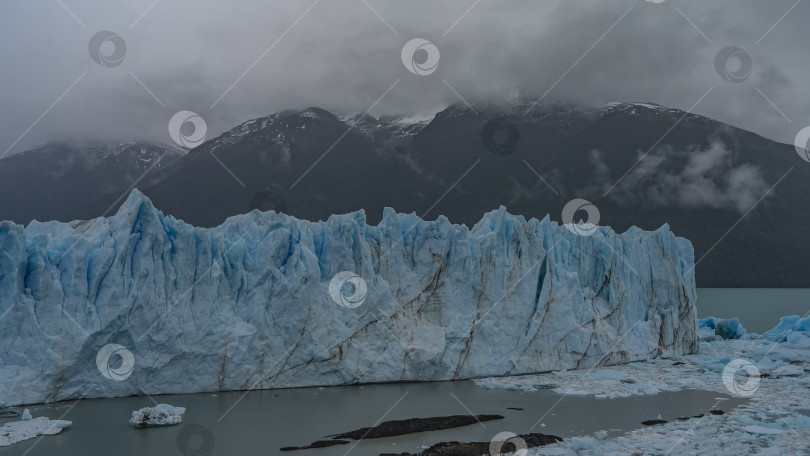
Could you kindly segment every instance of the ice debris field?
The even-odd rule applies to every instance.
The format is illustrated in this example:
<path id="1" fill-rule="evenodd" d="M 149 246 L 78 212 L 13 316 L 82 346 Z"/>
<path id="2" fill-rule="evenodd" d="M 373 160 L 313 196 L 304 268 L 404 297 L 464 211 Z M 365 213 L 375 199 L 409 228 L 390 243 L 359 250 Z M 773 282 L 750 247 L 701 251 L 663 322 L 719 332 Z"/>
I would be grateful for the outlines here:
<path id="1" fill-rule="evenodd" d="M 744 454 L 783 455 L 810 454 L 810 317 L 791 316 L 782 318 L 778 326 L 762 335 L 747 333 L 738 321 L 709 318 L 699 322 L 702 336 L 699 353 L 603 368 L 552 372 L 547 374 L 481 379 L 474 381 L 480 386 L 488 388 L 502 388 L 532 391 L 538 388 L 550 388 L 563 395 L 592 395 L 605 398 L 655 394 L 664 391 L 691 389 L 706 390 L 748 398 L 746 403 L 723 415 L 708 414 L 699 418 L 680 420 L 676 417 L 662 417 L 666 423 L 640 428 L 615 438 L 608 438 L 605 432 L 566 440 L 549 446 L 529 450 L 528 455 L 641 455 L 690 454 L 713 455 Z M 723 339 L 718 333 L 733 334 L 734 339 Z M 722 400 L 718 400 L 713 406 L 722 409 Z M 722 321 L 727 326 L 717 330 L 717 324 Z"/>
<path id="2" fill-rule="evenodd" d="M 51 420 L 46 417 L 41 417 L 33 418 L 26 408 L 22 414 L 20 421 L 8 422 L 0 426 L 0 447 L 7 446 L 42 435 L 54 435 L 59 433 L 64 429 L 72 425 L 72 421 L 60 420 Z"/>

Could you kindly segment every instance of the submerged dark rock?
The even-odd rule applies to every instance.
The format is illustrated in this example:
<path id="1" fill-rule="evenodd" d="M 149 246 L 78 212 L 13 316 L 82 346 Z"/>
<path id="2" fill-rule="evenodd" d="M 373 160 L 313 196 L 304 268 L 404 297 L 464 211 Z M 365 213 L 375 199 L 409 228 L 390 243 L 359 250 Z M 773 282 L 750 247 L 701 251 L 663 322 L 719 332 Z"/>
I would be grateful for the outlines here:
<path id="1" fill-rule="evenodd" d="M 692 419 L 699 419 L 705 417 L 705 414 L 700 414 L 690 417 L 682 416 L 677 418 L 677 420 L 682 421 L 686 421 Z M 663 420 L 649 420 L 641 423 L 647 425 L 662 424 L 667 422 Z M 708 413 L 712 415 L 723 415 L 727 413 L 720 409 L 711 409 Z"/>
<path id="2" fill-rule="evenodd" d="M 383 422 L 377 426 L 361 428 L 356 430 L 329 436 L 328 437 L 336 439 L 352 439 L 357 440 L 387 437 L 422 432 L 449 429 L 468 425 L 480 422 L 502 419 L 505 417 L 499 415 L 455 415 L 451 416 L 424 418 L 414 418 L 402 420 L 395 420 Z"/>
<path id="3" fill-rule="evenodd" d="M 547 390 L 554 389 L 558 387 L 558 385 L 554 384 L 536 384 L 531 386 L 539 390 Z"/>
<path id="4" fill-rule="evenodd" d="M 422 432 L 442 430 L 460 427 L 480 422 L 503 419 L 502 415 L 453 415 L 449 416 L 424 418 L 414 418 L 402 420 L 395 420 L 387 421 L 373 427 L 366 427 L 343 433 L 327 436 L 331 440 L 319 440 L 305 447 L 282 447 L 280 451 L 289 451 L 318 448 L 349 443 L 346 439 L 358 440 L 388 437 Z"/>
<path id="5" fill-rule="evenodd" d="M 642 421 L 641 425 L 649 426 L 668 423 L 667 422 L 669 421 L 658 419 L 654 419 L 652 420 L 648 420 Z"/>
<path id="6" fill-rule="evenodd" d="M 319 440 L 314 442 L 308 446 L 302 447 L 286 447 L 280 448 L 280 451 L 290 451 L 310 449 L 329 447 L 331 446 L 347 444 L 351 442 L 344 440 Z"/>
<path id="7" fill-rule="evenodd" d="M 409 453 L 385 453 L 379 455 L 381 456 L 480 456 L 489 455 L 490 442 L 470 442 L 468 443 L 453 441 L 451 442 L 442 442 L 434 445 L 427 449 L 415 454 Z M 527 448 L 534 448 L 558 442 L 563 441 L 562 437 L 537 433 L 532 433 L 517 436 L 525 442 Z M 505 453 L 516 450 L 511 443 L 507 443 L 501 448 L 500 452 Z"/>

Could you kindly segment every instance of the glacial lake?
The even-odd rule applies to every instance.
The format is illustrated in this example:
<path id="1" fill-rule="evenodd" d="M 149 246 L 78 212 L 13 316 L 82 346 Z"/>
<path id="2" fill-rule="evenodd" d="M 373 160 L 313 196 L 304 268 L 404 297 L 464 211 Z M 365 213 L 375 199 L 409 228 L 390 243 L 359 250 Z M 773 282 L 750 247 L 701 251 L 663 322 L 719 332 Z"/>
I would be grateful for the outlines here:
<path id="1" fill-rule="evenodd" d="M 810 312 L 810 289 L 776 289 L 754 288 L 699 288 L 697 305 L 699 318 L 715 317 L 724 318 L 739 317 L 742 324 L 747 331 L 761 334 L 771 329 L 777 325 L 781 316 L 795 315 L 802 316 Z"/>
<path id="2" fill-rule="evenodd" d="M 0 455 L 78 455 L 181 455 L 176 442 L 185 424 L 194 423 L 204 426 L 213 438 L 214 448 L 212 455 L 291 455 L 312 456 L 375 455 L 382 453 L 419 452 L 423 445 L 429 446 L 442 441 L 489 441 L 497 432 L 506 431 L 518 433 L 538 432 L 566 437 L 589 434 L 604 429 L 613 435 L 641 427 L 641 422 L 659 416 L 668 419 L 705 413 L 716 404 L 719 409 L 730 410 L 744 401 L 717 393 L 692 390 L 631 398 L 597 399 L 593 397 L 567 396 L 542 420 L 543 426 L 531 427 L 564 396 L 548 390 L 528 392 L 481 388 L 468 381 L 384 384 L 321 388 L 307 388 L 204 394 L 153 396 L 154 401 L 187 407 L 184 422 L 175 426 L 137 430 L 128 424 L 131 411 L 154 404 L 149 397 L 94 399 L 29 407 L 34 416 L 45 416 L 73 421 L 73 426 L 60 434 L 26 441 L 0 450 Z M 387 420 L 464 414 L 502 414 L 505 419 L 472 424 L 461 428 L 362 441 L 328 448 L 281 452 L 279 448 L 287 446 L 305 446 L 328 435 L 349 431 Z M 202 442 L 202 437 L 194 437 L 191 444 L 196 446 Z M 730 398 L 718 403 L 718 397 Z"/>

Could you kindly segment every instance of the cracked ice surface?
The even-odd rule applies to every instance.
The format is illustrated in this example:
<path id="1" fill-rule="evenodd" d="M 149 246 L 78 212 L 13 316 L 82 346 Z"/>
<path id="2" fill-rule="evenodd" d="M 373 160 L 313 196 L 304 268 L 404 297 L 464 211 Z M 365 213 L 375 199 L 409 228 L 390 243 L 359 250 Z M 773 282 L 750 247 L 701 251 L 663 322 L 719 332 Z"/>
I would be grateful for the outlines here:
<path id="1" fill-rule="evenodd" d="M 546 218 L 541 221 L 510 215 L 502 208 L 486 214 L 472 229 L 449 223 L 444 216 L 433 222 L 387 209 L 379 226 L 368 226 L 363 211 L 312 223 L 272 212 L 235 216 L 213 229 L 196 228 L 158 212 L 146 197 L 134 190 L 115 216 L 87 221 L 32 223 L 26 227 L 0 222 L 0 363 L 0 406 L 83 397 L 99 397 L 412 380 L 443 380 L 585 368 L 696 352 L 698 346 L 692 245 L 664 227 L 650 233 L 634 228 L 620 235 L 602 226 L 593 236 L 580 236 Z M 329 280 L 342 270 L 358 274 L 367 283 L 367 296 L 356 309 L 337 305 L 329 295 Z M 101 376 L 96 365 L 98 351 L 107 344 L 120 344 L 135 357 L 131 375 Z"/>

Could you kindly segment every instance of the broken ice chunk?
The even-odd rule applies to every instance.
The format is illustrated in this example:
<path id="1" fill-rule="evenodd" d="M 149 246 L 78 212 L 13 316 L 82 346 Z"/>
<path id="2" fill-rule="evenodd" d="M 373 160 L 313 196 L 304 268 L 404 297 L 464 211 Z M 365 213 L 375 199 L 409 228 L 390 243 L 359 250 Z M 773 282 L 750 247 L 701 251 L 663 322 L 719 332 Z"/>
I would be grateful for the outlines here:
<path id="1" fill-rule="evenodd" d="M 184 407 L 176 407 L 166 404 L 159 404 L 154 407 L 145 407 L 139 410 L 132 412 L 132 417 L 129 422 L 132 425 L 139 428 L 143 427 L 166 426 L 178 424 L 182 422 L 182 416 L 186 410 Z"/>

